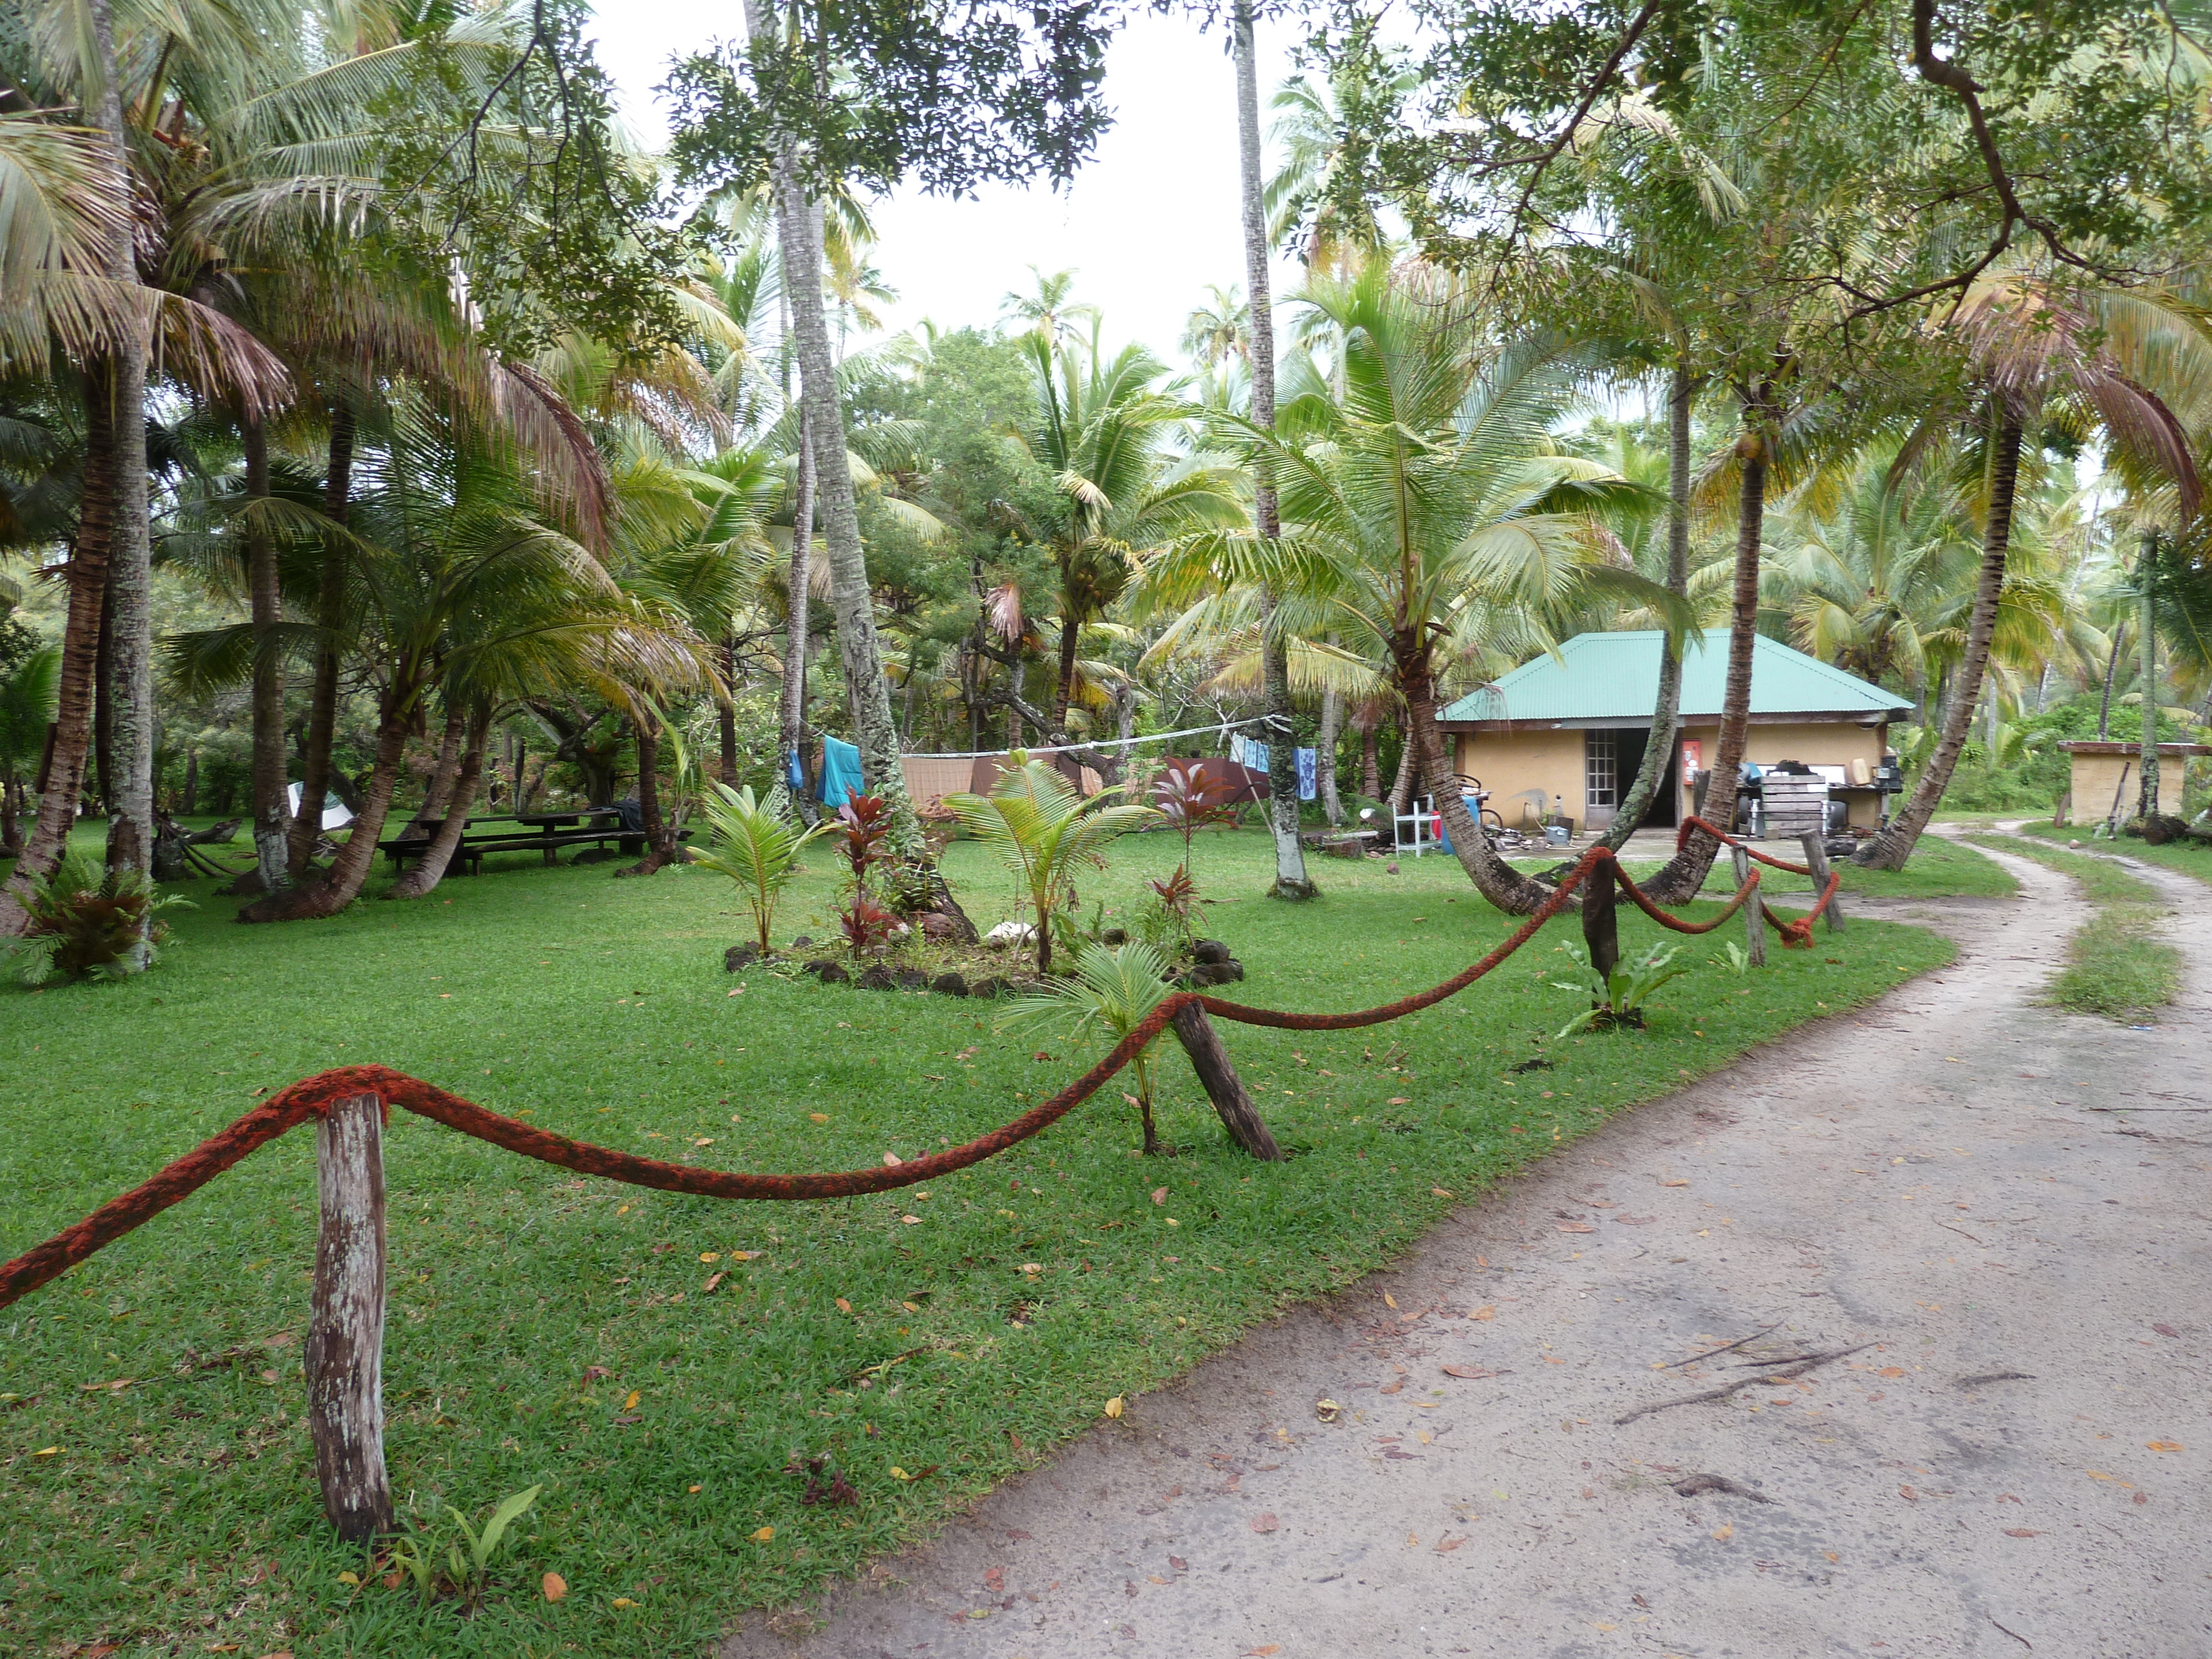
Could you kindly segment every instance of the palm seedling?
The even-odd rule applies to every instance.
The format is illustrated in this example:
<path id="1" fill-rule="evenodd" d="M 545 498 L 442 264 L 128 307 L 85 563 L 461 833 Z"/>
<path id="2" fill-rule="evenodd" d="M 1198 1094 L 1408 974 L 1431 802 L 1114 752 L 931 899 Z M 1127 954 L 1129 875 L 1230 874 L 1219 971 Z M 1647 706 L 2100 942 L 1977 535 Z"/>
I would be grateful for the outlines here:
<path id="1" fill-rule="evenodd" d="M 757 799 L 750 786 L 734 790 L 717 781 L 699 803 L 712 835 L 712 848 L 696 855 L 693 862 L 726 875 L 738 884 L 752 915 L 760 954 L 770 955 L 773 919 L 783 890 L 799 870 L 798 854 L 823 829 L 800 829 L 773 795 L 766 803 Z"/>
<path id="2" fill-rule="evenodd" d="M 1095 1033 L 1118 1043 L 1153 1012 L 1168 992 L 1166 963 L 1157 951 L 1146 942 L 1133 941 L 1115 948 L 1091 944 L 1078 948 L 1075 974 L 1047 993 L 1021 999 L 1011 1008 L 1003 1025 L 1048 1025 L 1076 1041 Z M 1142 1123 L 1144 1154 L 1152 1157 L 1161 1150 L 1153 1115 L 1153 1075 L 1149 1047 L 1137 1054 L 1130 1063 L 1137 1094 L 1124 1097 L 1138 1108 Z"/>

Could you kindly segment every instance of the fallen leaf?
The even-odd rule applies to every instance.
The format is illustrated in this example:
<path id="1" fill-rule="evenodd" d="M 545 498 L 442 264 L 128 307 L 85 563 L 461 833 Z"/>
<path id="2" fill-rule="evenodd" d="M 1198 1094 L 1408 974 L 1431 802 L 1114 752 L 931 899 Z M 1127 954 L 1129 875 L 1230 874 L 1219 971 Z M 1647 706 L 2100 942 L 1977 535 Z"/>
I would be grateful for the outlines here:
<path id="1" fill-rule="evenodd" d="M 821 1113 L 809 1114 L 811 1121 L 817 1124 L 825 1123 L 829 1121 L 828 1115 Z"/>
<path id="2" fill-rule="evenodd" d="M 883 1163 L 885 1167 L 900 1167 L 903 1161 L 896 1153 L 887 1151 L 883 1156 Z"/>
<path id="3" fill-rule="evenodd" d="M 635 1607 L 637 1603 L 630 1598 L 619 1596 L 613 1599 L 612 1605 L 616 1609 L 624 1609 Z"/>
<path id="4" fill-rule="evenodd" d="M 541 1582 L 541 1588 L 544 1597 L 549 1602 L 558 1602 L 568 1595 L 568 1584 L 559 1573 L 549 1571 L 544 1574 Z"/>
<path id="5" fill-rule="evenodd" d="M 1452 1198 L 1454 1194 L 1451 1191 L 1437 1187 L 1432 1187 L 1431 1194 L 1437 1197 L 1447 1199 Z"/>
<path id="6" fill-rule="evenodd" d="M 1382 1296 L 1387 1306 L 1395 1310 L 1399 1305 L 1391 1294 L 1386 1291 Z"/>
<path id="7" fill-rule="evenodd" d="M 1724 1524 L 1711 1534 L 1716 1541 L 1727 1541 L 1732 1538 L 1733 1531 L 1732 1525 Z"/>
<path id="8" fill-rule="evenodd" d="M 1876 1374 L 1884 1378 L 1891 1378 L 1900 1377 L 1905 1374 L 1901 1367 L 1891 1366 L 1881 1369 Z"/>
<path id="9" fill-rule="evenodd" d="M 1551 1355 L 1540 1355 L 1544 1363 L 1558 1365 L 1563 1365 L 1566 1363 L 1562 1359 Z"/>
<path id="10" fill-rule="evenodd" d="M 2101 1481 L 2112 1481 L 2115 1480 L 2114 1476 L 2100 1471 L 2093 1470 L 2084 1471 L 2088 1478 Z"/>
<path id="11" fill-rule="evenodd" d="M 1402 1097 L 1394 1097 L 1389 1098 L 1386 1103 L 1394 1105 L 1400 1104 L 1411 1103 L 1410 1098 Z"/>
<path id="12" fill-rule="evenodd" d="M 2179 1333 L 2175 1328 L 2166 1323 L 2153 1323 L 2150 1327 L 2154 1333 L 2171 1338 L 2178 1338 Z"/>
<path id="13" fill-rule="evenodd" d="M 638 1405 L 641 1398 L 641 1390 L 632 1390 L 625 1399 L 622 1408 L 624 1412 L 634 1411 Z"/>
<path id="14" fill-rule="evenodd" d="M 1169 1194 L 1169 1188 L 1163 1187 L 1152 1190 L 1150 1196 L 1152 1203 L 1156 1206 L 1164 1206 Z"/>
<path id="15" fill-rule="evenodd" d="M 1662 1182 L 1662 1186 L 1672 1188 L 1686 1188 L 1691 1184 L 1687 1180 L 1668 1180 Z"/>
<path id="16" fill-rule="evenodd" d="M 720 1260 L 719 1252 L 707 1251 L 700 1254 L 698 1260 L 702 1263 L 712 1263 Z"/>
<path id="17" fill-rule="evenodd" d="M 1316 1410 L 1317 1419 L 1325 1423 L 1336 1421 L 1342 1407 L 1332 1399 L 1322 1399 L 1316 1402 Z"/>
<path id="18" fill-rule="evenodd" d="M 1404 1385 L 1403 1378 L 1400 1378 L 1381 1387 L 1377 1389 L 1378 1394 L 1388 1395 L 1395 1395 L 1401 1390 Z"/>
<path id="19" fill-rule="evenodd" d="M 1585 1234 L 1594 1232 L 1596 1229 L 1589 1224 L 1577 1222 L 1555 1224 L 1557 1231 L 1566 1233 L 1581 1233 Z"/>
<path id="20" fill-rule="evenodd" d="M 984 1580 L 987 1589 L 994 1594 L 1002 1594 L 1005 1589 L 1003 1569 L 994 1566 L 986 1571 Z"/>
<path id="21" fill-rule="evenodd" d="M 1103 1407 L 1104 1414 L 1110 1419 L 1119 1419 L 1122 1415 L 1125 1408 L 1125 1403 L 1122 1396 L 1117 1395 L 1108 1400 Z"/>
<path id="22" fill-rule="evenodd" d="M 1496 1372 L 1474 1366 L 1457 1364 L 1446 1364 L 1442 1367 L 1443 1374 L 1455 1377 L 1470 1380 L 1481 1380 L 1494 1376 Z"/>
<path id="23" fill-rule="evenodd" d="M 1917 1503 L 1918 1499 L 1917 1496 L 1913 1488 L 1908 1485 L 1901 1485 L 1898 1489 L 1900 1495 L 1909 1501 Z"/>
<path id="24" fill-rule="evenodd" d="M 2005 1535 L 2014 1538 L 2030 1538 L 2042 1534 L 2039 1531 L 2023 1528 L 2006 1528 Z"/>
<path id="25" fill-rule="evenodd" d="M 852 1310 L 849 1302 L 843 1297 L 835 1298 L 835 1304 L 841 1313 L 850 1315 Z"/>
<path id="26" fill-rule="evenodd" d="M 2181 1443 L 2165 1440 L 2154 1440 L 2146 1443 L 2147 1449 L 2158 1452 L 2179 1452 L 2185 1449 Z"/>
<path id="27" fill-rule="evenodd" d="M 49 1457 L 58 1455 L 62 1449 L 57 1445 L 34 1450 L 33 1455 L 39 1457 Z"/>
<path id="28" fill-rule="evenodd" d="M 1466 1541 L 1465 1538 L 1453 1539 L 1448 1535 L 1440 1539 L 1434 1547 L 1434 1553 L 1443 1553 L 1455 1551 Z"/>
<path id="29" fill-rule="evenodd" d="M 775 1528 L 764 1525 L 753 1532 L 750 1535 L 752 1541 L 763 1543 L 772 1541 L 775 1536 Z"/>
<path id="30" fill-rule="evenodd" d="M 902 1224 L 919 1224 L 922 1218 L 917 1215 L 910 1214 L 905 1214 L 901 1217 Z"/>
<path id="31" fill-rule="evenodd" d="M 708 1279 L 702 1289 L 702 1294 L 712 1294 L 728 1275 L 726 1271 L 718 1271 Z"/>
<path id="32" fill-rule="evenodd" d="M 1249 1523 L 1251 1530 L 1257 1534 L 1271 1534 L 1279 1528 L 1278 1518 L 1272 1513 L 1263 1513 L 1252 1518 Z"/>
<path id="33" fill-rule="evenodd" d="M 1269 1644 L 1247 1650 L 1245 1659 L 1267 1659 L 1267 1656 L 1277 1655 L 1281 1651 L 1279 1644 Z"/>
<path id="34" fill-rule="evenodd" d="M 1495 1304 L 1487 1304 L 1470 1313 L 1467 1316 L 1469 1320 L 1482 1321 L 1489 1321 L 1494 1319 L 1496 1312 Z"/>
<path id="35" fill-rule="evenodd" d="M 134 1379 L 122 1378 L 110 1381 L 80 1385 L 80 1392 L 118 1391 L 129 1386 Z"/>

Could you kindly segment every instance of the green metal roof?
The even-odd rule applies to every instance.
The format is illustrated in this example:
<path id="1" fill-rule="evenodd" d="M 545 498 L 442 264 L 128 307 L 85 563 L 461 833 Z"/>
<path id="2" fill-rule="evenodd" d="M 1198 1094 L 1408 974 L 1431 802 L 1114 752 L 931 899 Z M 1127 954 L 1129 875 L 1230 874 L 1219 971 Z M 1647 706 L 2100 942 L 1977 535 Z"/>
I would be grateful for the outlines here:
<path id="1" fill-rule="evenodd" d="M 1645 723 L 1652 717 L 1663 635 L 1653 630 L 1582 634 L 1561 644 L 1559 656 L 1540 655 L 1447 707 L 1439 718 L 1448 721 L 1603 722 Z M 1761 635 L 1754 640 L 1751 714 L 1755 716 L 1820 715 L 1866 718 L 1911 709 L 1911 702 Z M 1729 654 L 1729 633 L 1709 629 L 1702 643 L 1691 643 L 1683 662 L 1680 712 L 1685 718 L 1717 717 L 1722 711 Z"/>

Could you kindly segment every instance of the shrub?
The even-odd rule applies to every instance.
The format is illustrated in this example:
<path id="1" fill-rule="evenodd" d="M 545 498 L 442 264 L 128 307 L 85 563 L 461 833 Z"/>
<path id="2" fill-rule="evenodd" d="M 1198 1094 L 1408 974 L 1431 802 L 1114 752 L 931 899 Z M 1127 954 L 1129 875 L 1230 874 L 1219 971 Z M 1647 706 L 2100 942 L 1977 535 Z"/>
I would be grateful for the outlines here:
<path id="1" fill-rule="evenodd" d="M 89 860 L 71 855 L 33 890 L 24 903 L 28 921 L 23 937 L 7 942 L 23 981 L 40 985 L 58 971 L 76 978 L 99 975 L 118 979 L 143 970 L 155 963 L 169 929 L 156 918 L 159 911 L 190 903 L 179 896 L 163 896 L 143 870 L 104 872 Z"/>

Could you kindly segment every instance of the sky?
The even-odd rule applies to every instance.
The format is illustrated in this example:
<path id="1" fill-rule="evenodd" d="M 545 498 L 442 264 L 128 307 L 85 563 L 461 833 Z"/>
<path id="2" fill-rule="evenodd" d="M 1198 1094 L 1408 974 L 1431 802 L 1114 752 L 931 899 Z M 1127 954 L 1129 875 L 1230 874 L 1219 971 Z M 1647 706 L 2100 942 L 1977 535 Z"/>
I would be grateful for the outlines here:
<path id="1" fill-rule="evenodd" d="M 878 206 L 877 264 L 900 299 L 884 310 L 894 331 L 928 319 L 942 328 L 993 324 L 1008 290 L 1032 291 L 1030 269 L 1077 271 L 1075 297 L 1102 307 L 1108 348 L 1139 339 L 1173 362 L 1188 312 L 1207 297 L 1208 284 L 1244 286 L 1238 215 L 1234 70 L 1218 33 L 1206 37 L 1186 20 L 1145 15 L 1133 20 L 1109 47 L 1104 90 L 1117 115 L 1092 161 L 1066 188 L 987 186 L 975 199 L 946 200 L 902 188 Z M 668 119 L 653 91 L 673 58 L 733 33 L 742 15 L 736 7 L 685 0 L 599 7 L 598 58 L 617 83 L 624 115 L 650 144 L 665 141 Z M 1263 131 L 1267 95 L 1289 72 L 1290 32 L 1262 30 L 1259 46 Z M 1279 296 L 1296 282 L 1296 267 L 1279 263 L 1273 281 Z"/>

